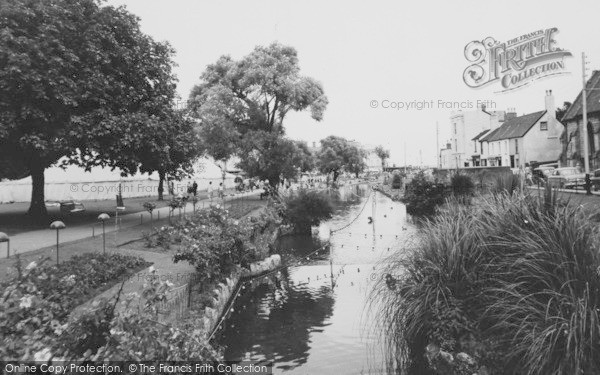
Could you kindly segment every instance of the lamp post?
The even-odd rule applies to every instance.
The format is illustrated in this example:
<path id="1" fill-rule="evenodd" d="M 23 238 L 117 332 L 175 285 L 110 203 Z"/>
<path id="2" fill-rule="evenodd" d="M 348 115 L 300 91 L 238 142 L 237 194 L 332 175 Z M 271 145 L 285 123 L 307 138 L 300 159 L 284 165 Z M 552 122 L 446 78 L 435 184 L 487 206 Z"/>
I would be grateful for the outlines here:
<path id="1" fill-rule="evenodd" d="M 50 229 L 52 229 L 56 230 L 56 241 L 57 263 L 57 267 L 59 263 L 59 231 L 67 227 L 65 225 L 62 221 L 55 221 L 50 224 Z"/>
<path id="2" fill-rule="evenodd" d="M 106 247 L 105 232 L 105 221 L 109 219 L 110 217 L 107 213 L 103 213 L 99 215 L 98 218 L 102 223 L 103 233 L 103 254 L 105 254 Z"/>
<path id="3" fill-rule="evenodd" d="M 7 259 L 9 258 L 10 252 L 10 240 L 9 236 L 5 233 L 4 232 L 0 232 L 0 243 L 5 242 L 7 243 Z"/>

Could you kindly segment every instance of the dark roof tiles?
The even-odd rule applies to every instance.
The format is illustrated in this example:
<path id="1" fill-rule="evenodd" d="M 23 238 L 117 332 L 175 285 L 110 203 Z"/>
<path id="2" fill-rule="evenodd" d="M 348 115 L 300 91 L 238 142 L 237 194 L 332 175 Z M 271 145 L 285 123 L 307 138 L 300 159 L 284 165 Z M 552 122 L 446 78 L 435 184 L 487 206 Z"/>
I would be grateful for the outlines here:
<path id="1" fill-rule="evenodd" d="M 587 113 L 600 112 L 600 71 L 594 71 L 591 78 L 588 81 L 586 86 L 589 91 L 587 91 L 586 101 Z M 561 121 L 567 121 L 572 120 L 579 116 L 582 116 L 582 96 L 580 91 L 576 99 L 566 112 Z"/>
<path id="2" fill-rule="evenodd" d="M 507 139 L 518 138 L 523 137 L 539 119 L 547 112 L 543 110 L 510 119 L 506 121 L 498 128 L 480 140 L 489 142 Z"/>

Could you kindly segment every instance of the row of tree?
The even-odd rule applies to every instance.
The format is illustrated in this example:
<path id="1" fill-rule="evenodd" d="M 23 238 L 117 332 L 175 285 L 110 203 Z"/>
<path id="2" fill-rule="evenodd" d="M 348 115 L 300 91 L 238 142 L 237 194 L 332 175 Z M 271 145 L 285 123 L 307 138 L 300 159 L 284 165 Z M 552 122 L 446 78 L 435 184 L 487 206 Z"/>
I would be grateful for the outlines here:
<path id="1" fill-rule="evenodd" d="M 0 146 L 0 179 L 32 178 L 32 194 L 29 215 L 40 220 L 47 215 L 44 199 L 44 170 L 58 163 L 77 165 L 88 170 L 99 166 L 119 169 L 124 176 L 139 172 L 158 172 L 160 178 L 159 199 L 162 199 L 163 183 L 167 174 L 176 177 L 191 173 L 193 162 L 204 154 L 223 162 L 235 157 L 239 160 L 239 167 L 251 176 L 269 180 L 274 187 L 283 178 L 292 179 L 300 172 L 317 168 L 324 173 L 332 173 L 335 181 L 343 170 L 358 175 L 365 167 L 365 152 L 351 142 L 339 137 L 331 136 L 321 141 L 320 151 L 314 156 L 307 144 L 287 138 L 283 124 L 288 112 L 309 110 L 314 120 L 321 121 L 328 102 L 322 86 L 317 80 L 300 74 L 297 52 L 294 48 L 276 43 L 257 47 L 248 55 L 237 61 L 226 55 L 209 65 L 201 76 L 201 82 L 192 89 L 186 109 L 175 109 L 176 79 L 172 71 L 174 50 L 166 43 L 160 43 L 141 32 L 138 18 L 121 7 L 103 6 L 99 0 L 14 0 L 0 6 Z"/>

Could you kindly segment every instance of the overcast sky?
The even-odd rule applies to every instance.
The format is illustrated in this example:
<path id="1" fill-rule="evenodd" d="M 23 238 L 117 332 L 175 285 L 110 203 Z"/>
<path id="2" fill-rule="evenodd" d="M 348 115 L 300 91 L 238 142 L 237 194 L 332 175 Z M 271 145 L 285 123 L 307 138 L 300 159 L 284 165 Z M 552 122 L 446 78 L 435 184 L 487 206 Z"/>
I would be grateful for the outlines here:
<path id="1" fill-rule="evenodd" d="M 421 149 L 424 163 L 434 165 L 436 158 L 436 120 L 440 124 L 440 145 L 450 135 L 449 110 L 437 108 L 438 100 L 476 103 L 478 99 L 493 102 L 499 111 L 512 106 L 521 114 L 544 109 L 544 91 L 552 88 L 557 105 L 573 100 L 581 88 L 581 54 L 584 50 L 588 56 L 590 70 L 600 69 L 600 21 L 600 2 L 596 0 L 571 2 L 559 1 L 334 1 L 283 1 L 119 0 L 109 0 L 110 5 L 125 4 L 128 10 L 140 17 L 143 31 L 161 41 L 168 41 L 176 50 L 178 94 L 185 99 L 207 65 L 226 54 L 239 58 L 249 53 L 257 45 L 267 45 L 275 41 L 295 47 L 298 52 L 302 74 L 315 78 L 322 82 L 330 102 L 322 122 L 314 122 L 308 114 L 290 114 L 285 123 L 289 137 L 313 142 L 333 134 L 356 140 L 369 145 L 383 145 L 391 150 L 392 162 L 403 165 L 405 145 L 408 163 L 418 163 Z M 570 74 L 538 80 L 524 88 L 505 93 L 495 93 L 502 88 L 497 84 L 478 89 L 467 88 L 461 76 L 469 64 L 464 56 L 464 48 L 469 42 L 491 36 L 502 42 L 536 30 L 556 27 L 560 30 L 555 36 L 557 46 L 570 51 L 574 56 L 566 60 L 566 69 Z M 371 108 L 371 100 L 406 101 L 434 100 L 436 108 L 418 111 Z"/>

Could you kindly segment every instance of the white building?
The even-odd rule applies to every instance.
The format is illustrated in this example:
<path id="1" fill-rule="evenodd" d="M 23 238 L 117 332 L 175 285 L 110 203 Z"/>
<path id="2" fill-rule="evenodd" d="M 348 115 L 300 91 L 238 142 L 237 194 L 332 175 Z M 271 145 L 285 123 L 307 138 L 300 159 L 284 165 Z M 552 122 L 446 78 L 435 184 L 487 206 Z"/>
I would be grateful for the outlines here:
<path id="1" fill-rule="evenodd" d="M 505 111 L 487 111 L 484 105 L 476 110 L 465 112 L 460 111 L 456 112 L 452 112 L 450 119 L 451 126 L 450 151 L 447 152 L 448 148 L 440 150 L 440 160 L 442 168 L 460 168 L 480 165 L 480 152 L 473 147 L 473 139 L 485 131 L 497 128 L 504 120 Z"/>
<path id="2" fill-rule="evenodd" d="M 534 162 L 540 163 L 557 161 L 562 150 L 560 136 L 565 127 L 554 117 L 556 109 L 552 90 L 547 90 L 545 98 L 545 110 L 535 112 L 517 117 L 514 112 L 507 113 L 505 122 L 499 127 L 491 131 L 474 141 L 475 148 L 478 142 L 483 166 L 508 166 L 512 168 L 522 168 Z"/>

